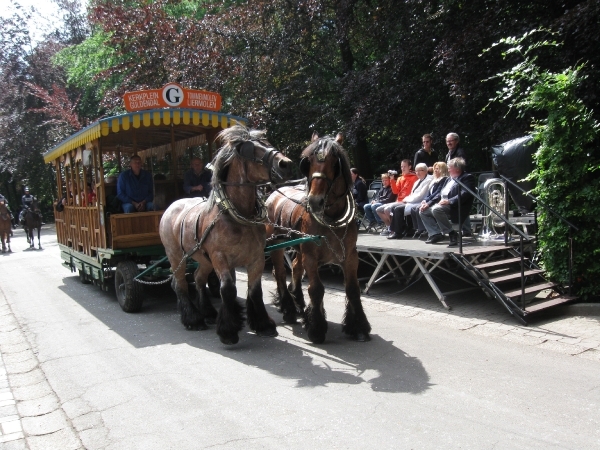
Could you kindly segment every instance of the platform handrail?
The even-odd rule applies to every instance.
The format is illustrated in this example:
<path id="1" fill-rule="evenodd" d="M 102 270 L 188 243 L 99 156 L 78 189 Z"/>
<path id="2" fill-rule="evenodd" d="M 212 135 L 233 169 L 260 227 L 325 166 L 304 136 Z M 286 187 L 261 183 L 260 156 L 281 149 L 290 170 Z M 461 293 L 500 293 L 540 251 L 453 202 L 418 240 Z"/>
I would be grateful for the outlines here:
<path id="1" fill-rule="evenodd" d="M 521 230 L 513 224 L 503 215 L 492 207 L 476 193 L 468 187 L 463 183 L 457 179 L 454 179 L 454 183 L 455 181 L 459 187 L 459 192 L 458 194 L 460 198 L 460 190 L 465 189 L 469 193 L 474 196 L 474 198 L 481 202 L 482 204 L 497 216 L 505 223 L 514 231 L 519 235 L 526 240 L 530 240 L 529 236 L 525 235 Z M 458 202 L 458 207 L 459 219 L 461 215 L 461 204 L 462 203 Z M 462 254 L 462 248 L 461 251 Z"/>
<path id="2" fill-rule="evenodd" d="M 513 181 L 504 176 L 499 174 L 500 178 L 509 183 L 513 186 L 521 191 L 525 195 L 533 200 L 539 205 L 543 207 L 546 210 L 551 213 L 568 226 L 576 231 L 579 231 L 579 228 L 563 217 L 558 213 L 537 198 L 521 187 Z"/>
<path id="3" fill-rule="evenodd" d="M 544 209 L 555 216 L 569 227 L 569 233 L 568 237 L 569 247 L 569 282 L 568 293 L 571 295 L 573 280 L 573 240 L 572 231 L 579 231 L 579 228 L 563 217 L 547 205 L 511 180 L 500 174 L 499 175 L 502 179 L 518 189 L 525 195 L 533 200 Z M 537 213 L 536 215 L 536 228 L 537 226 Z"/>
<path id="4" fill-rule="evenodd" d="M 460 223 L 461 211 L 461 203 L 460 201 L 461 189 L 464 189 L 481 202 L 487 208 L 501 219 L 505 224 L 505 245 L 508 245 L 508 227 L 512 228 L 519 236 L 520 245 L 521 273 L 521 303 L 524 308 L 525 301 L 525 285 L 524 280 L 525 262 L 523 246 L 523 240 L 530 240 L 529 236 L 526 235 L 507 219 L 508 213 L 508 202 L 505 202 L 507 211 L 505 212 L 506 217 L 493 208 L 484 200 L 463 183 L 457 179 L 454 179 L 458 186 L 458 195 L 459 199 L 458 204 L 458 211 L 459 221 Z M 462 254 L 462 234 L 460 231 L 458 235 L 459 241 L 459 253 Z"/>

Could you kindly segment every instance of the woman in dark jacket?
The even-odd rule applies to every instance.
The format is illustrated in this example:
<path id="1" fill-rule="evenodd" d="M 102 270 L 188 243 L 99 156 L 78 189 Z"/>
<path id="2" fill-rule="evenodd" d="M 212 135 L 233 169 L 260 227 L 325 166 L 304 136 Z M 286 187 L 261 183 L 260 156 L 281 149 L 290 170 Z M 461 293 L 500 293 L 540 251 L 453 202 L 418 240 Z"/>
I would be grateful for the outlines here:
<path id="1" fill-rule="evenodd" d="M 363 178 L 359 174 L 357 168 L 350 168 L 352 179 L 354 183 L 352 191 L 352 194 L 355 201 L 356 205 L 360 211 L 364 211 L 364 205 L 368 202 L 367 191 L 367 187 Z"/>
<path id="2" fill-rule="evenodd" d="M 430 185 L 428 193 L 421 204 L 430 207 L 434 205 L 440 198 L 439 193 L 449 179 L 448 169 L 446 163 L 442 162 L 436 162 L 433 166 L 433 176 L 434 178 Z M 420 209 L 414 207 L 411 211 L 411 217 L 416 230 L 414 236 L 415 239 L 419 238 L 423 239 L 427 239 L 427 232 L 419 214 Z"/>

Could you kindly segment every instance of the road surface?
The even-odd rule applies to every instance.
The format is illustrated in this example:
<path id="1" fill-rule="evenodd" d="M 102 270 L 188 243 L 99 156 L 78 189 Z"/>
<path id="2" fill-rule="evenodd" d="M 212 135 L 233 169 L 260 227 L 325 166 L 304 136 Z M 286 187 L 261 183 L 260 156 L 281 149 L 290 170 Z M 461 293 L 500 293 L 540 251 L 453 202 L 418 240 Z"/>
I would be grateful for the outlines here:
<path id="1" fill-rule="evenodd" d="M 282 325 L 282 317 L 269 302 L 274 283 L 266 271 L 264 287 L 269 312 L 278 324 L 278 338 L 260 338 L 244 329 L 236 346 L 221 345 L 213 326 L 205 331 L 186 331 L 179 321 L 175 299 L 169 288 L 152 288 L 141 314 L 122 313 L 113 293 L 80 282 L 77 276 L 62 267 L 52 227 L 45 227 L 42 239 L 43 250 L 27 250 L 21 229 L 16 231 L 12 254 L 0 256 L 0 346 L 8 383 L 0 392 L 0 399 L 14 398 L 12 404 L 0 401 L 0 416 L 9 414 L 2 427 L 4 435 L 21 432 L 23 438 L 5 441 L 2 448 L 175 449 L 422 449 L 455 448 L 576 449 L 600 447 L 600 362 L 482 333 L 474 333 L 424 320 L 395 306 L 394 299 L 370 296 L 363 301 L 373 330 L 370 343 L 350 342 L 340 330 L 345 297 L 334 285 L 327 290 L 325 302 L 330 327 L 324 345 L 311 345 L 300 325 Z M 238 296 L 245 296 L 244 273 L 238 272 Z M 424 306 L 433 310 L 440 306 L 429 293 Z M 415 296 L 428 289 L 425 283 L 414 288 Z"/>

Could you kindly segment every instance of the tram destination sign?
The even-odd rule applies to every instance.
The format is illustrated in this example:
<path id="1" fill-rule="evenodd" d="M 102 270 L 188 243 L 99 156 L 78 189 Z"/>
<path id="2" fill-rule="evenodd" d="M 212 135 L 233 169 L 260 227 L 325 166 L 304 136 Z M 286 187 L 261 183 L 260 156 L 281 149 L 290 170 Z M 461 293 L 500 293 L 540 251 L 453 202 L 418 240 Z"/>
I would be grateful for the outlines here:
<path id="1" fill-rule="evenodd" d="M 201 90 L 197 90 L 187 89 L 175 83 L 169 83 L 160 89 L 135 91 L 131 92 L 126 92 L 123 97 L 126 110 L 130 112 L 149 109 L 155 109 L 165 107 L 176 107 L 214 111 L 219 111 L 221 107 L 221 96 L 217 93 Z"/>

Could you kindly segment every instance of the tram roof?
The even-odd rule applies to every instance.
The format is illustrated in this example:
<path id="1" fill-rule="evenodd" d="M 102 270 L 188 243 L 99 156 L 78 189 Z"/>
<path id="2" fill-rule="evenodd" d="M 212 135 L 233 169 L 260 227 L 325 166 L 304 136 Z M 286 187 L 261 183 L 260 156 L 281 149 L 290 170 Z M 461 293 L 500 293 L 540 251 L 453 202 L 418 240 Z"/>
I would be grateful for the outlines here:
<path id="1" fill-rule="evenodd" d="M 127 147 L 133 140 L 140 151 L 150 148 L 170 143 L 173 138 L 177 141 L 190 138 L 198 134 L 198 130 L 224 129 L 239 123 L 246 125 L 247 119 L 240 117 L 216 112 L 191 109 L 167 108 L 161 109 L 139 111 L 101 119 L 69 137 L 42 155 L 46 163 L 53 161 L 68 152 L 102 137 L 102 151 L 108 151 L 123 146 Z M 143 133 L 134 132 L 145 128 Z"/>

